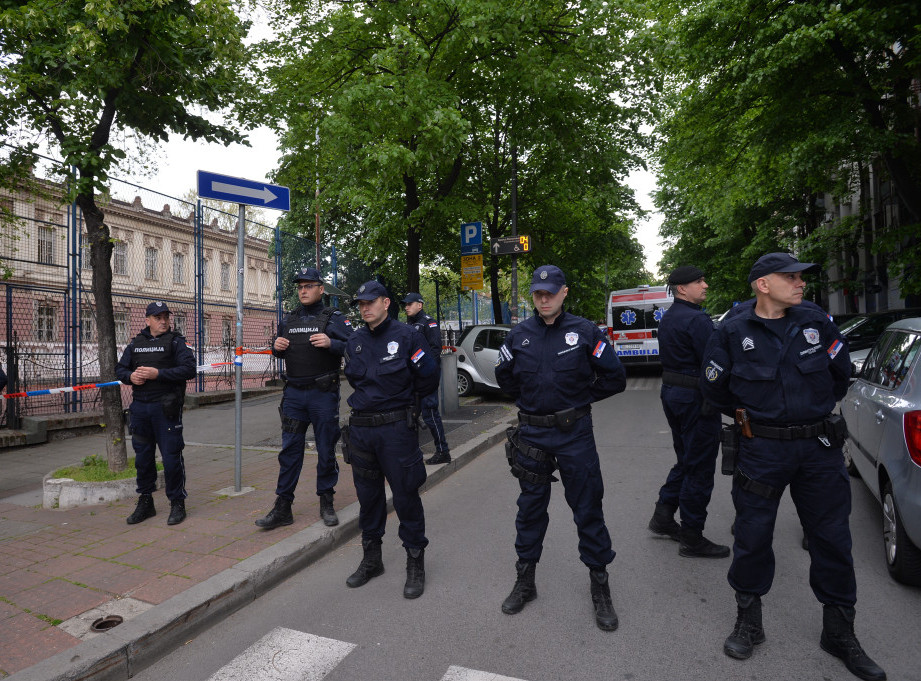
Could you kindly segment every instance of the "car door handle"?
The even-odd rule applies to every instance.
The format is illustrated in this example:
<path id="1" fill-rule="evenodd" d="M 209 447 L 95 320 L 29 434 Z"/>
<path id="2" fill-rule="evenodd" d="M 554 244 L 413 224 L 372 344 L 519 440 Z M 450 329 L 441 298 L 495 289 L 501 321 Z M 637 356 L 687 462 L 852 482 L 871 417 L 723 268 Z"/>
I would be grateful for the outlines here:
<path id="1" fill-rule="evenodd" d="M 853 403 L 855 410 L 858 408 L 861 403 L 859 399 L 855 399 L 853 402 Z"/>
<path id="2" fill-rule="evenodd" d="M 879 410 L 875 413 L 876 421 L 877 423 L 881 423 L 885 418 L 885 417 L 884 413 L 880 410 Z"/>

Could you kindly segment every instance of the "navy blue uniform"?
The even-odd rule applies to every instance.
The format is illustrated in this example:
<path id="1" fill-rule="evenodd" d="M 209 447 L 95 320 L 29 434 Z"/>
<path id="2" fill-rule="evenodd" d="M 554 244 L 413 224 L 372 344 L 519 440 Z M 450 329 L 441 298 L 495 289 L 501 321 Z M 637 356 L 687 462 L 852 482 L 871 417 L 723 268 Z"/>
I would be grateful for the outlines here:
<path id="1" fill-rule="evenodd" d="M 432 435 L 436 452 L 447 452 L 449 448 L 439 411 L 438 398 L 438 391 L 436 390 L 431 393 L 423 396 L 421 400 L 421 416 Z M 431 348 L 432 355 L 437 361 L 440 356 L 442 344 L 438 321 L 421 310 L 416 316 L 407 316 L 407 323 L 422 333 Z"/>
<path id="2" fill-rule="evenodd" d="M 732 493 L 736 511 L 734 554 L 728 578 L 735 591 L 761 596 L 769 591 L 774 577 L 774 556 L 771 546 L 779 498 L 757 493 L 738 474 L 779 493 L 788 485 L 809 542 L 811 559 L 810 585 L 822 604 L 850 607 L 857 601 L 848 518 L 851 507 L 851 489 L 840 446 L 829 446 L 828 440 L 816 437 L 782 440 L 756 435 L 752 438 L 742 437 Z M 729 415 L 737 408 L 746 408 L 753 426 L 784 427 L 822 422 L 846 391 L 851 367 L 846 342 L 826 314 L 814 306 L 793 306 L 782 319 L 770 320 L 756 317 L 753 304 L 726 319 L 712 336 L 705 351 L 702 384 L 703 396 Z"/>
<path id="3" fill-rule="evenodd" d="M 720 413 L 704 407 L 699 388 L 680 385 L 668 385 L 664 376 L 660 397 L 672 435 L 673 445 L 677 459 L 659 493 L 659 503 L 680 509 L 682 524 L 686 527 L 703 531 L 707 516 L 707 508 L 712 494 L 721 423 Z M 663 370 L 698 379 L 706 345 L 713 331 L 712 321 L 699 305 L 677 298 L 661 320 L 658 331 L 659 351 Z"/>
<path id="4" fill-rule="evenodd" d="M 278 336 L 288 338 L 290 345 L 283 351 L 272 350 L 275 356 L 285 359 L 285 387 L 280 409 L 282 420 L 282 448 L 278 456 L 280 468 L 275 495 L 292 502 L 303 464 L 307 426 L 312 423 L 318 456 L 316 490 L 317 495 L 332 493 L 338 481 L 339 469 L 335 454 L 335 447 L 341 435 L 338 416 L 339 400 L 339 368 L 347 340 L 353 331 L 347 319 L 337 310 L 329 309 L 319 302 L 307 307 L 301 305 L 283 319 L 278 328 Z M 310 344 L 310 337 L 316 333 L 325 333 L 331 340 L 330 348 L 317 348 Z"/>
<path id="5" fill-rule="evenodd" d="M 416 395 L 429 394 L 437 388 L 439 380 L 438 365 L 426 340 L 415 328 L 393 319 L 387 318 L 375 328 L 361 327 L 347 340 L 345 376 L 354 390 L 348 399 L 352 412 L 348 440 L 355 486 L 360 505 L 359 525 L 364 540 L 378 540 L 384 535 L 387 511 L 384 481 L 389 483 L 393 497 L 393 505 L 399 519 L 399 535 L 406 549 L 420 549 L 426 546 L 424 510 L 418 490 L 427 477 L 412 418 L 412 409 Z M 361 425 L 362 419 L 380 418 L 380 425 Z"/>
<path id="6" fill-rule="evenodd" d="M 157 337 L 152 336 L 148 326 L 127 345 L 115 369 L 116 376 L 121 382 L 132 386 L 133 399 L 130 408 L 130 423 L 137 475 L 137 494 L 150 494 L 155 491 L 157 475 L 155 455 L 158 445 L 163 459 L 166 495 L 172 502 L 186 499 L 183 451 L 184 447 L 182 412 L 187 381 L 196 376 L 196 360 L 183 335 L 169 331 Z M 158 368 L 158 378 L 137 385 L 131 383 L 130 375 L 141 366 Z"/>
<path id="7" fill-rule="evenodd" d="M 589 404 L 625 390 L 626 384 L 625 370 L 597 325 L 563 310 L 549 327 L 537 314 L 512 328 L 501 349 L 496 371 L 496 378 L 502 390 L 516 398 L 516 404 L 525 415 L 547 416 L 572 408 L 587 412 L 570 427 L 563 430 L 559 425 L 542 426 L 521 422 L 519 438 L 522 444 L 547 452 L 554 457 L 578 531 L 580 560 L 592 569 L 603 570 L 615 556 L 602 512 L 603 484 L 593 431 Z M 519 478 L 521 492 L 518 501 L 516 549 L 520 561 L 539 562 L 543 541 L 549 522 L 548 508 L 551 492 L 551 484 Z M 550 475 L 553 466 L 515 450 L 515 463 L 526 470 L 541 475 Z"/>

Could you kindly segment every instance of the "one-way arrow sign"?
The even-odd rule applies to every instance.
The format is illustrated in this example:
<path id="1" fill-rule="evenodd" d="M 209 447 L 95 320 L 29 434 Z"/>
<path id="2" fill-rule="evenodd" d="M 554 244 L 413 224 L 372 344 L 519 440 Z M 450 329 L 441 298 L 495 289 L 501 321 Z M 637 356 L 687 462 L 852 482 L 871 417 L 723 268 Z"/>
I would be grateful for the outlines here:
<path id="1" fill-rule="evenodd" d="M 201 198 L 206 198 L 285 211 L 290 211 L 290 192 L 288 187 L 222 175 L 205 171 L 198 170 L 198 193 Z"/>

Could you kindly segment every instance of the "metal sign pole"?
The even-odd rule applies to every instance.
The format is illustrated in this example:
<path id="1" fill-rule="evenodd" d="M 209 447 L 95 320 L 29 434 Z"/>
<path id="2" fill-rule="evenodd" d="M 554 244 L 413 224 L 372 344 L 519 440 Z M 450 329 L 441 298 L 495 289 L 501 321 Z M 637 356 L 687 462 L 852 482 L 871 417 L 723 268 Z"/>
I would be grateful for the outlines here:
<path id="1" fill-rule="evenodd" d="M 234 359 L 235 379 L 235 466 L 234 491 L 240 494 L 242 487 L 242 356 L 239 350 L 243 345 L 243 307 L 244 271 L 245 205 L 239 203 L 237 251 L 237 263 L 238 267 L 237 278 L 236 331 L 236 342 Z"/>

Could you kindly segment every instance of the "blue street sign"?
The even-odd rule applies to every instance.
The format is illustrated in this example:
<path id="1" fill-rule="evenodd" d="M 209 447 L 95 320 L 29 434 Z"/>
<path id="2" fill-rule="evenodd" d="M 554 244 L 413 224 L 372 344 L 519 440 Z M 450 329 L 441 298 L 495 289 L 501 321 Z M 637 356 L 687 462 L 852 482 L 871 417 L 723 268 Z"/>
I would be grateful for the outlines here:
<path id="1" fill-rule="evenodd" d="M 284 211 L 290 211 L 290 192 L 288 187 L 222 175 L 210 172 L 198 170 L 198 193 L 200 197 Z"/>
<path id="2" fill-rule="evenodd" d="M 461 225 L 461 240 L 462 254 L 464 247 L 476 245 L 482 246 L 482 223 L 478 221 L 477 222 L 465 223 Z"/>

